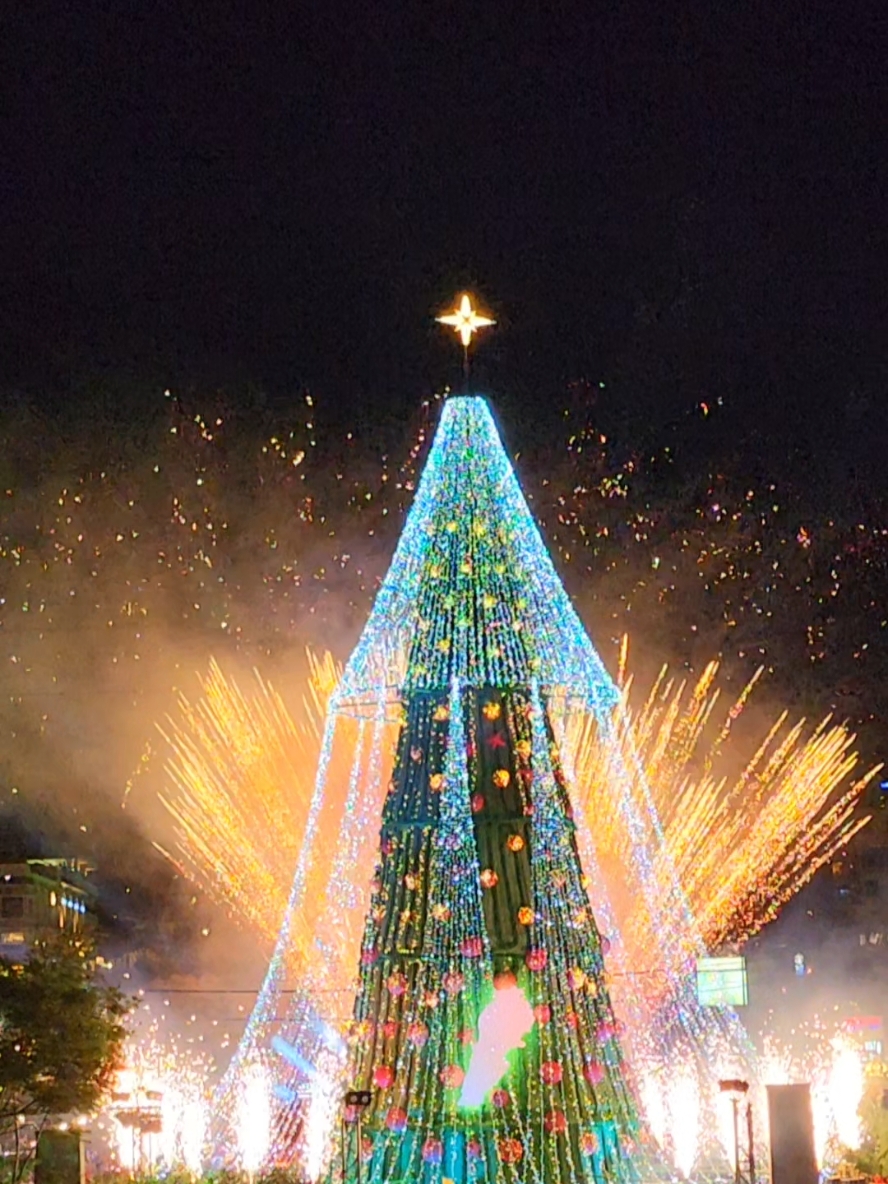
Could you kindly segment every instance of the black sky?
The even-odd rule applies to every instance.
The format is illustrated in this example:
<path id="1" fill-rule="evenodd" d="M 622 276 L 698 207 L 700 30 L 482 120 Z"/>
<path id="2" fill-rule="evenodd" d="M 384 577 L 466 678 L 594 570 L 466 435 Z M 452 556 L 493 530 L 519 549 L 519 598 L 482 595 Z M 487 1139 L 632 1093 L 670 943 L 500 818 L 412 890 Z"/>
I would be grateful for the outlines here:
<path id="1" fill-rule="evenodd" d="M 0 385 L 65 395 L 74 376 L 106 368 L 164 381 L 259 382 L 285 395 L 308 383 L 349 419 L 406 407 L 448 375 L 452 356 L 429 317 L 464 282 L 481 291 L 502 323 L 482 359 L 482 378 L 526 405 L 580 375 L 618 380 L 640 414 L 676 412 L 694 398 L 726 393 L 740 419 L 757 418 L 778 433 L 813 410 L 827 429 L 850 398 L 880 420 L 885 373 L 885 205 L 886 17 L 880 4 L 745 3 L 500 5 L 400 4 L 139 4 L 56 1 L 6 13 L 0 253 Z"/>

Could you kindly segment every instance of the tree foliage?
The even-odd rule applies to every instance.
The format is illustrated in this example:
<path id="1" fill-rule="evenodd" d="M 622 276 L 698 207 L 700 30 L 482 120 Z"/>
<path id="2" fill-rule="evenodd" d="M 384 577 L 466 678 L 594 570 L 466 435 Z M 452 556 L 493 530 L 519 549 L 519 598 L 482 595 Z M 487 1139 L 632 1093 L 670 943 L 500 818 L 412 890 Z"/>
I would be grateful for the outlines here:
<path id="1" fill-rule="evenodd" d="M 0 1135 L 25 1119 L 92 1111 L 110 1086 L 121 1061 L 123 1042 L 127 1033 L 125 1020 L 132 1004 L 116 989 L 96 984 L 90 947 L 81 941 L 63 937 L 34 947 L 27 961 L 19 965 L 0 957 Z"/>

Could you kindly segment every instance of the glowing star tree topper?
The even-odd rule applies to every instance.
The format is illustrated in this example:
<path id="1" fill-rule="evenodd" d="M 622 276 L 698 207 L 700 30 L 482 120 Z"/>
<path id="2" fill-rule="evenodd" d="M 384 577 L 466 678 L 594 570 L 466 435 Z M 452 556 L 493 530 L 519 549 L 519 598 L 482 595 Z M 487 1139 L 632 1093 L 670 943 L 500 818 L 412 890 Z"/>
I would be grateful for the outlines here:
<path id="1" fill-rule="evenodd" d="M 495 324 L 495 320 L 479 314 L 472 306 L 470 296 L 463 293 L 458 307 L 453 313 L 443 315 L 436 318 L 437 322 L 453 327 L 459 336 L 463 346 L 467 348 L 471 342 L 472 336 L 478 329 Z"/>
<path id="2" fill-rule="evenodd" d="M 437 317 L 437 322 L 453 328 L 458 335 L 463 346 L 464 356 L 463 362 L 466 387 L 466 394 L 469 389 L 469 348 L 474 334 L 481 328 L 488 327 L 496 323 L 493 319 L 480 314 L 473 308 L 470 295 L 463 293 L 458 307 L 454 312 Z"/>

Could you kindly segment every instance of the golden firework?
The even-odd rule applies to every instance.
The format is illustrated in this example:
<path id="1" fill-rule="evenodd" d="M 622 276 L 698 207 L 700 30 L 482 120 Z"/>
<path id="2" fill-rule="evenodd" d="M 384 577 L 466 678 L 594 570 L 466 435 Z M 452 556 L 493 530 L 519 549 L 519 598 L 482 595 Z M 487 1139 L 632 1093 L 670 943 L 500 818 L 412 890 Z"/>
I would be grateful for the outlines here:
<path id="1" fill-rule="evenodd" d="M 667 974 L 685 961 L 699 938 L 709 949 L 746 940 L 776 915 L 780 907 L 869 820 L 855 813 L 863 789 L 879 769 L 859 773 L 854 734 L 828 717 L 812 730 L 782 714 L 757 731 L 737 726 L 759 679 L 759 671 L 725 712 L 717 684 L 718 662 L 710 662 L 696 682 L 672 679 L 665 667 L 640 705 L 634 708 L 625 642 L 617 675 L 622 697 L 608 742 L 591 716 L 567 724 L 563 739 L 578 821 L 592 837 L 595 858 L 622 941 L 616 957 L 621 967 L 646 967 L 655 951 Z M 196 703 L 181 697 L 176 715 L 163 730 L 169 749 L 164 803 L 176 822 L 176 861 L 234 915 L 273 943 L 281 922 L 294 869 L 303 843 L 323 736 L 323 719 L 340 671 L 328 653 L 321 660 L 309 654 L 309 676 L 298 713 L 257 673 L 246 691 L 212 662 Z M 325 953 L 327 987 L 347 984 L 356 965 L 366 894 L 376 855 L 378 819 L 394 746 L 394 728 L 386 724 L 385 758 L 375 764 L 356 720 L 339 720 L 316 833 L 310 849 L 308 886 L 291 941 L 294 972 Z M 665 901 L 678 890 L 688 903 L 684 923 L 676 923 L 670 943 L 659 934 L 654 883 Z M 367 825 L 353 831 L 347 852 L 349 786 L 357 788 Z M 647 860 L 646 880 L 639 873 L 639 860 Z"/>

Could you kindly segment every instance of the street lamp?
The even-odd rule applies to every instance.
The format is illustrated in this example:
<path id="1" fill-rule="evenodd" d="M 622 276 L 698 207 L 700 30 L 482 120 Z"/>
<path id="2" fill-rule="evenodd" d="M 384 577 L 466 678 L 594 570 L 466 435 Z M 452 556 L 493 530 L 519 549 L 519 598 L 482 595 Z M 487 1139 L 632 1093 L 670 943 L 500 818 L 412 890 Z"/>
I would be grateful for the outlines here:
<path id="1" fill-rule="evenodd" d="M 735 1184 L 742 1184 L 742 1178 L 740 1162 L 740 1135 L 739 1131 L 740 1119 L 739 1114 L 741 1100 L 746 1099 L 747 1156 L 748 1166 L 749 1184 L 755 1184 L 754 1138 L 752 1104 L 748 1099 L 749 1083 L 739 1079 L 719 1080 L 720 1091 L 729 1095 L 732 1107 L 733 1124 Z"/>
<path id="2" fill-rule="evenodd" d="M 361 1184 L 362 1132 L 362 1116 L 365 1109 L 369 1107 L 372 1101 L 372 1092 L 368 1090 L 350 1090 L 345 1093 L 343 1100 L 346 1114 L 343 1119 L 343 1137 L 342 1141 L 343 1153 L 343 1184 L 345 1184 L 347 1173 L 347 1157 L 345 1149 L 345 1127 L 347 1120 L 346 1115 L 350 1112 L 354 1112 L 356 1119 L 356 1184 Z"/>

